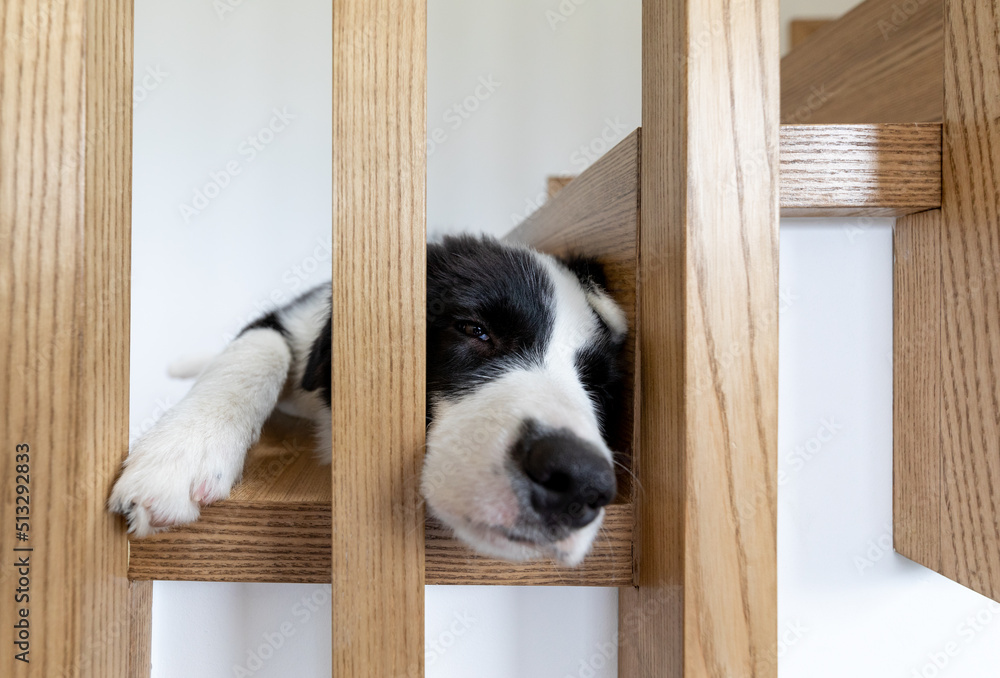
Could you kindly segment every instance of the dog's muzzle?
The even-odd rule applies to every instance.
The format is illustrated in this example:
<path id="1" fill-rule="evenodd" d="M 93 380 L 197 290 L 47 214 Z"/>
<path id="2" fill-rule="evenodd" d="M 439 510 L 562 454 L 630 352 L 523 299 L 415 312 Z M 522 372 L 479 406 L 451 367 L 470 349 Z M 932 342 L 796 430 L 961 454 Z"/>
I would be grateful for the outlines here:
<path id="1" fill-rule="evenodd" d="M 595 445 L 577 436 L 568 429 L 548 429 L 534 422 L 528 422 L 513 449 L 513 460 L 527 480 L 531 506 L 545 525 L 555 530 L 576 529 L 592 523 L 600 514 L 602 508 L 613 500 L 617 490 L 614 469 L 606 455 Z"/>

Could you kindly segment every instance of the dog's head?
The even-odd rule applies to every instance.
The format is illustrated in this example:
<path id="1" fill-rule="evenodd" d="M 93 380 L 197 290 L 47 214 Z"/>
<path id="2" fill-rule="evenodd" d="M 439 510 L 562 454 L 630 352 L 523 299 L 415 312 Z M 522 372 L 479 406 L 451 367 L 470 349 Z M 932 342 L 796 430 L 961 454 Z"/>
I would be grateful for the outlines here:
<path id="1" fill-rule="evenodd" d="M 453 529 L 459 537 L 481 552 L 508 559 L 524 559 L 547 554 L 566 564 L 578 564 L 586 555 L 603 519 L 605 505 L 616 496 L 613 458 L 605 437 L 620 380 L 620 354 L 627 328 L 624 314 L 604 291 L 603 273 L 596 263 L 585 260 L 566 261 L 488 238 L 453 237 L 428 247 L 427 383 L 429 424 L 422 490 L 431 513 Z"/>

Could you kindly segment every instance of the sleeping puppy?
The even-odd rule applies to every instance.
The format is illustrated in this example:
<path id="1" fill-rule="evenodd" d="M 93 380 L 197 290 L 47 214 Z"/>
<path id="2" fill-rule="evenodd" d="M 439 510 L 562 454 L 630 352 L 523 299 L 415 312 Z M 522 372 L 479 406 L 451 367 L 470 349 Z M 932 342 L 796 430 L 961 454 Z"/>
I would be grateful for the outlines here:
<path id="1" fill-rule="evenodd" d="M 489 238 L 463 236 L 428 245 L 427 270 L 427 444 L 421 488 L 430 512 L 476 551 L 514 561 L 547 556 L 569 565 L 578 564 L 588 552 L 616 489 L 613 455 L 607 443 L 607 424 L 614 415 L 621 351 L 627 328 L 623 312 L 605 292 L 601 268 L 591 260 L 563 260 Z M 237 338 L 201 372 L 188 394 L 135 443 L 111 494 L 109 509 L 126 517 L 130 531 L 139 537 L 198 519 L 201 506 L 226 498 L 241 474 L 247 450 L 256 442 L 263 424 L 275 407 L 316 423 L 318 458 L 329 464 L 331 451 L 331 290 L 323 285 L 247 326 Z"/>

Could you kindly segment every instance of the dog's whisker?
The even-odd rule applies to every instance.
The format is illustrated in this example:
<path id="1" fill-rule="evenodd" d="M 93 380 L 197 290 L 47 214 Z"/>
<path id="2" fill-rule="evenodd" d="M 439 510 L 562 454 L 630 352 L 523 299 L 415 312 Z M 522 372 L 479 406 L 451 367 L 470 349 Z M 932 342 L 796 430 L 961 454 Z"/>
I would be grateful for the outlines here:
<path id="1" fill-rule="evenodd" d="M 611 542 L 609 533 L 605 526 L 602 522 L 595 537 L 595 541 L 603 541 L 605 545 L 609 546 Z"/>
<path id="2" fill-rule="evenodd" d="M 622 469 L 626 474 L 630 476 L 633 482 L 633 486 L 641 492 L 643 492 L 642 484 L 635 472 L 622 462 L 617 460 L 613 459 L 613 464 L 617 467 Z"/>

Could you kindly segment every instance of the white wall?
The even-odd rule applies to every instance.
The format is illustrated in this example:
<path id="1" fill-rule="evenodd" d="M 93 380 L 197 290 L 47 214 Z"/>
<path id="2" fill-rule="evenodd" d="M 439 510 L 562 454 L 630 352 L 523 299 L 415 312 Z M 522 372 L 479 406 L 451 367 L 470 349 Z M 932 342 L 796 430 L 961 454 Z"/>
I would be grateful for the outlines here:
<path id="1" fill-rule="evenodd" d="M 478 2 L 430 0 L 428 16 L 428 127 L 432 142 L 438 129 L 447 139 L 428 146 L 428 222 L 431 233 L 477 230 L 503 235 L 544 201 L 547 174 L 579 174 L 595 158 L 640 126 L 641 79 L 640 2 L 636 0 L 591 0 L 579 6 L 568 0 L 560 5 L 574 10 L 559 11 L 560 3 L 529 0 Z M 470 98 L 481 78 L 500 83 L 488 98 L 477 104 Z"/>
<path id="2" fill-rule="evenodd" d="M 134 184 L 131 426 L 135 434 L 184 394 L 188 384 L 166 379 L 165 366 L 180 356 L 215 351 L 258 309 L 329 273 L 330 173 L 330 3 L 311 0 L 240 2 L 222 16 L 208 0 L 140 1 L 136 2 L 136 84 Z M 889 221 L 784 222 L 781 239 L 781 282 L 786 302 L 781 318 L 779 553 L 780 668 L 783 678 L 845 675 L 980 678 L 1000 666 L 1000 608 L 887 550 L 891 510 L 891 261 Z M 440 128 L 428 159 L 428 222 L 432 233 L 477 230 L 500 233 L 540 202 L 547 174 L 580 172 L 589 158 L 639 125 L 639 0 L 461 2 L 429 0 L 428 133 Z M 539 678 L 614 677 L 615 590 L 476 587 L 428 587 L 426 626 L 428 677 Z M 329 676 L 330 596 L 322 586 L 157 583 L 154 592 L 154 677 L 165 678 Z M 239 171 L 203 210 L 186 221 L 179 208 L 232 160 Z M 295 116 L 251 161 L 241 144 L 268 124 L 277 108 Z M 826 1 L 795 15 L 837 14 Z"/>
<path id="3" fill-rule="evenodd" d="M 782 678 L 840 678 L 844 676 L 918 678 L 983 678 L 996 675 L 1000 660 L 1000 606 L 894 553 L 891 547 L 892 509 L 892 221 L 882 219 L 822 220 L 787 220 L 782 221 L 780 262 L 783 305 L 780 330 L 779 377 L 779 493 L 778 497 L 779 665 Z"/>
<path id="4" fill-rule="evenodd" d="M 139 1 L 135 3 L 135 61 L 130 424 L 133 436 L 149 426 L 165 407 L 178 402 L 190 384 L 167 379 L 166 365 L 180 357 L 220 350 L 230 336 L 274 298 L 289 298 L 308 283 L 328 280 L 331 207 L 331 64 L 329 3 L 306 0 L 243 4 L 219 17 L 211 2 L 201 0 Z M 288 621 L 293 632 L 256 676 L 330 675 L 330 608 L 304 619 L 302 596 L 325 596 L 320 586 L 156 583 L 153 604 L 153 674 L 158 678 L 216 678 L 235 675 L 234 666 L 248 666 L 248 654 Z M 181 205 L 192 205 L 194 192 L 213 180 L 225 185 L 198 215 L 182 214 Z M 272 137 L 262 130 L 270 124 L 276 110 L 295 117 Z M 228 167 L 239 172 L 227 180 L 220 172 Z"/>

